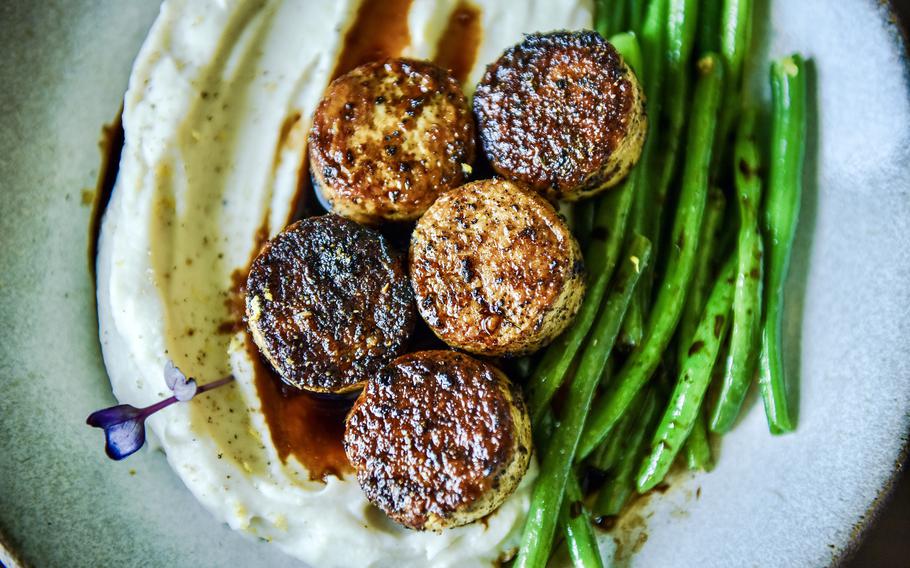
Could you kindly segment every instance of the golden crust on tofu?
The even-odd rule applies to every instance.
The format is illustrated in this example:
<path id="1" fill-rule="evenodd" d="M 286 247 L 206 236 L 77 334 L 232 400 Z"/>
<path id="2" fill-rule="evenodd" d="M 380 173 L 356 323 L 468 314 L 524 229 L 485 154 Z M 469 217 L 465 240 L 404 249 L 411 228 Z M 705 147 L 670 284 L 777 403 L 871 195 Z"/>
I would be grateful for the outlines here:
<path id="1" fill-rule="evenodd" d="M 462 184 L 475 156 L 475 130 L 470 108 L 458 82 L 445 70 L 429 62 L 401 59 L 392 59 L 360 66 L 332 82 L 315 112 L 309 142 L 311 170 L 318 189 L 335 213 L 362 223 L 375 224 L 384 221 L 409 221 L 417 219 L 442 192 Z"/>
<path id="2" fill-rule="evenodd" d="M 506 180 L 486 180 L 467 184 L 441 196 L 419 221 L 412 235 L 409 256 L 410 274 L 419 312 L 435 334 L 449 345 L 472 353 L 495 356 L 515 356 L 535 351 L 552 340 L 567 327 L 579 309 L 585 290 L 584 267 L 580 248 L 562 218 L 549 202 L 534 192 Z"/>
<path id="3" fill-rule="evenodd" d="M 392 250 L 380 233 L 334 215 L 304 219 L 290 226 L 266 244 L 253 263 L 247 281 L 246 306 L 247 323 L 256 345 L 285 382 L 298 388 L 319 392 L 345 392 L 358 389 L 390 361 L 404 352 L 416 319 L 412 293 L 407 278 L 403 256 Z"/>
<path id="4" fill-rule="evenodd" d="M 525 405 L 518 391 L 501 371 L 492 365 L 454 351 L 423 351 L 402 356 L 394 361 L 367 384 L 347 418 L 345 434 L 345 451 L 369 500 L 402 525 L 419 530 L 439 530 L 473 522 L 497 508 L 517 487 L 528 466 L 532 447 L 530 423 Z"/>
<path id="5" fill-rule="evenodd" d="M 647 129 L 643 92 L 635 75 L 610 43 L 592 31 L 572 32 L 561 31 L 545 34 L 531 34 L 521 43 L 508 49 L 496 62 L 489 66 L 474 95 L 473 105 L 483 150 L 495 171 L 507 179 L 523 182 L 552 199 L 575 201 L 595 194 L 620 182 L 639 158 Z"/>

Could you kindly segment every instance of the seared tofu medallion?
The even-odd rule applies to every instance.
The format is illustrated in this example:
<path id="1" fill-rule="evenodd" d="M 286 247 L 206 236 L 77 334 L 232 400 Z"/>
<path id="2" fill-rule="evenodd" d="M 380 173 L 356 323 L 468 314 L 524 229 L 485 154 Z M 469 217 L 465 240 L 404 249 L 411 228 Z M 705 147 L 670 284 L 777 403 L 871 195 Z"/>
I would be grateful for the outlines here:
<path id="1" fill-rule="evenodd" d="M 440 194 L 463 183 L 475 156 L 475 132 L 470 109 L 458 82 L 445 70 L 429 62 L 403 59 L 394 59 L 364 65 L 335 80 L 328 88 L 315 113 L 309 141 L 311 169 L 319 191 L 337 214 L 366 224 L 377 224 L 382 221 L 412 221 L 417 219 Z"/>
<path id="2" fill-rule="evenodd" d="M 266 244 L 252 265 L 247 282 L 246 311 L 249 328 L 256 344 L 284 381 L 298 388 L 320 392 L 344 392 L 359 389 L 384 366 L 404 351 L 415 322 L 413 296 L 407 278 L 403 256 L 392 250 L 383 236 L 352 221 L 333 215 L 304 219 L 292 225 Z"/>
<path id="3" fill-rule="evenodd" d="M 506 180 L 487 180 L 467 184 L 441 196 L 419 221 L 412 235 L 409 261 L 411 278 L 419 311 L 435 334 L 449 345 L 472 353 L 495 356 L 512 356 L 533 352 L 552 340 L 567 327 L 579 309 L 585 290 L 584 268 L 580 248 L 562 218 L 548 201 L 534 192 Z"/>
<path id="4" fill-rule="evenodd" d="M 437 530 L 467 524 L 484 516 L 500 505 L 519 483 L 528 466 L 531 450 L 531 431 L 526 407 L 517 391 L 496 367 L 466 355 L 450 351 L 423 351 L 399 357 L 368 383 L 347 418 L 344 443 L 347 456 L 355 468 L 360 485 L 370 500 L 400 524 L 419 530 Z"/>
<path id="5" fill-rule="evenodd" d="M 507 50 L 486 72 L 474 95 L 473 105 L 483 150 L 495 171 L 507 179 L 524 182 L 550 198 L 573 201 L 593 195 L 620 182 L 639 158 L 647 127 L 642 90 L 636 77 L 612 45 L 595 32 L 562 32 L 531 34 L 521 43 Z"/>

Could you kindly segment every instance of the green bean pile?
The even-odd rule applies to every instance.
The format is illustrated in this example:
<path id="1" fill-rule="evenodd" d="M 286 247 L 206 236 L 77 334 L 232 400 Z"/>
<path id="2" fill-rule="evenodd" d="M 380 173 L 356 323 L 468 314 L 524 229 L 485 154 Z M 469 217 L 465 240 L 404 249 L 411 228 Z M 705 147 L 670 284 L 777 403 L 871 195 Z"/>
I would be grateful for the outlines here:
<path id="1" fill-rule="evenodd" d="M 575 566 L 603 566 L 591 522 L 594 516 L 617 516 L 635 492 L 643 493 L 662 483 L 677 459 L 692 469 L 708 470 L 714 467 L 709 434 L 720 435 L 733 428 L 756 375 L 771 433 L 780 434 L 795 430 L 794 389 L 782 363 L 781 331 L 784 284 L 797 223 L 805 148 L 807 91 L 805 62 L 795 54 L 771 65 L 771 132 L 765 145 L 757 133 L 758 113 L 744 87 L 749 75 L 753 0 L 598 0 L 595 29 L 610 40 L 640 79 L 647 99 L 648 133 L 639 162 L 622 184 L 596 199 L 576 205 L 573 215 L 589 272 L 587 295 L 574 324 L 543 353 L 525 384 L 540 466 L 515 566 L 545 567 L 555 543 L 562 539 Z M 606 480 L 598 487 L 585 487 L 586 473 L 593 471 Z"/>

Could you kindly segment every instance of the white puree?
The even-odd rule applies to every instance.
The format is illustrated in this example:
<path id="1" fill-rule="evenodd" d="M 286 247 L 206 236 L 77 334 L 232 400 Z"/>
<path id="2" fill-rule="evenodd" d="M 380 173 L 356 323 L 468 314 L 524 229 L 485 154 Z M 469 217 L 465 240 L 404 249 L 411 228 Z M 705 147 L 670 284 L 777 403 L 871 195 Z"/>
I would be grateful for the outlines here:
<path id="1" fill-rule="evenodd" d="M 352 0 L 245 2 L 225 0 L 166 0 L 134 65 L 123 113 L 126 141 L 115 191 L 104 220 L 98 260 L 98 299 L 104 355 L 115 396 L 124 403 L 147 405 L 168 395 L 162 376 L 165 361 L 170 356 L 181 369 L 205 382 L 233 372 L 238 382 L 186 403 L 174 405 L 149 419 L 150 432 L 190 491 L 219 519 L 240 530 L 272 542 L 287 553 L 316 566 L 488 565 L 516 544 L 528 503 L 533 470 L 519 489 L 488 521 L 438 534 L 410 531 L 396 526 L 369 505 L 353 476 L 314 483 L 293 456 L 283 465 L 271 441 L 253 381 L 251 363 L 239 336 L 216 333 L 217 326 L 231 318 L 226 304 L 233 272 L 248 265 L 259 228 L 266 222 L 270 237 L 282 229 L 290 215 L 310 116 L 323 91 L 358 3 Z M 473 0 L 482 12 L 483 40 L 465 90 L 471 91 L 486 65 L 527 32 L 591 27 L 590 0 L 541 0 L 537 2 Z M 404 55 L 429 59 L 457 1 L 414 0 L 409 16 L 411 44 Z M 282 125 L 297 112 L 302 117 L 282 136 Z"/>

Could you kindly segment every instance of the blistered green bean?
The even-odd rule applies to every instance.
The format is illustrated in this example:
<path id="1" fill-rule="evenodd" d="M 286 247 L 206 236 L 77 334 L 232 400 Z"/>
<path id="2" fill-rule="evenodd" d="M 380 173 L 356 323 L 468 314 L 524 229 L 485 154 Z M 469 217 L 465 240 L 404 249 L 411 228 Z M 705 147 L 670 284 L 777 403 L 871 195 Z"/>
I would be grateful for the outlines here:
<path id="1" fill-rule="evenodd" d="M 599 516 L 611 516 L 618 515 L 627 502 L 635 488 L 634 477 L 648 439 L 648 435 L 658 409 L 656 395 L 654 389 L 648 389 L 642 392 L 644 396 L 637 412 L 630 412 L 628 417 L 633 426 L 625 436 L 622 451 L 607 482 L 599 493 L 593 507 L 594 513 Z"/>
<path id="2" fill-rule="evenodd" d="M 713 285 L 716 267 L 716 255 L 719 242 L 719 236 L 723 226 L 726 207 L 726 199 L 720 189 L 714 188 L 709 192 L 699 241 L 701 245 L 697 254 L 695 266 L 692 279 L 679 325 L 677 348 L 677 360 L 682 361 L 685 357 L 689 342 L 700 319 L 707 296 L 710 292 Z"/>
<path id="3" fill-rule="evenodd" d="M 754 139 L 755 113 L 750 111 L 743 114 L 737 136 L 734 153 L 736 167 L 735 182 L 740 222 L 737 244 L 738 263 L 730 344 L 729 362 L 725 370 L 719 396 L 711 415 L 711 430 L 720 433 L 725 433 L 731 429 L 738 415 L 756 370 L 760 348 L 762 282 L 763 274 L 763 247 L 759 225 L 759 212 L 761 201 L 761 180 L 759 176 L 760 163 L 758 149 Z"/>
<path id="4" fill-rule="evenodd" d="M 762 346 L 760 361 L 760 385 L 770 430 L 776 434 L 793 431 L 797 423 L 789 399 L 791 387 L 783 365 L 781 334 L 785 283 L 800 207 L 807 124 L 807 81 L 805 63 L 799 55 L 792 55 L 772 64 L 771 75 L 773 106 L 769 180 L 764 212 L 764 223 L 767 259 L 767 279 L 766 310 L 763 323 Z"/>
<path id="5" fill-rule="evenodd" d="M 589 513 L 584 505 L 582 492 L 577 478 L 574 474 L 570 474 L 566 483 L 565 496 L 560 511 L 560 523 L 563 528 L 566 544 L 570 558 L 576 568 L 603 568 L 603 563 L 591 523 Z"/>
<path id="6" fill-rule="evenodd" d="M 667 409 L 664 413 L 651 442 L 651 451 L 642 464 L 636 482 L 639 491 L 644 492 L 654 487 L 662 481 L 691 431 L 695 421 L 699 419 L 701 406 L 711 378 L 714 365 L 721 347 L 730 318 L 730 314 L 735 288 L 736 257 L 732 254 L 721 271 L 708 299 L 699 324 L 689 345 L 686 359 L 682 362 L 678 378 Z"/>
<path id="7" fill-rule="evenodd" d="M 554 514 L 562 504 L 566 481 L 571 471 L 580 435 L 591 405 L 591 401 L 616 338 L 625 311 L 640 274 L 640 270 L 649 260 L 651 246 L 647 240 L 641 237 L 632 241 L 627 248 L 601 313 L 595 324 L 592 335 L 583 352 L 578 369 L 569 388 L 562 414 L 546 444 L 540 464 L 540 473 L 534 487 L 515 566 L 523 568 L 545 566 L 549 557 L 557 520 Z"/>
<path id="8" fill-rule="evenodd" d="M 685 296 L 693 272 L 708 188 L 708 175 L 710 166 L 722 84 L 722 66 L 717 56 L 710 54 L 700 60 L 698 67 L 700 76 L 696 90 L 687 144 L 688 152 L 680 195 L 671 235 L 673 245 L 671 249 L 665 275 L 658 293 L 644 340 L 631 354 L 603 397 L 593 407 L 579 447 L 579 457 L 585 457 L 601 443 L 628 407 L 639 390 L 651 377 L 674 333 L 680 317 Z"/>
<path id="9" fill-rule="evenodd" d="M 527 384 L 527 398 L 532 424 L 538 423 L 546 411 L 553 396 L 562 384 L 582 343 L 586 337 L 599 311 L 623 241 L 624 230 L 635 188 L 634 177 L 627 180 L 601 198 L 596 209 L 590 245 L 586 251 L 585 258 L 588 271 L 588 282 L 585 298 L 573 324 L 548 347 Z"/>

